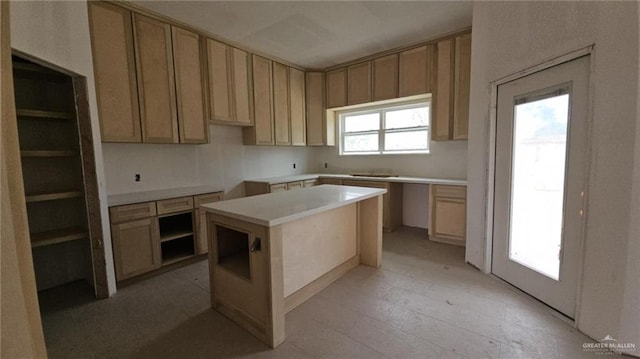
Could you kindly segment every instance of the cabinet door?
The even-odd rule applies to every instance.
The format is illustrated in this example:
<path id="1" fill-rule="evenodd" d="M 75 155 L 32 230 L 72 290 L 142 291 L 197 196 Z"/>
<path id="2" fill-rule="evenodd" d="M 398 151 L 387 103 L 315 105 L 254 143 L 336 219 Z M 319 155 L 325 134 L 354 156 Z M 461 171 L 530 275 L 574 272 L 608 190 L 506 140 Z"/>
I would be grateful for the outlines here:
<path id="1" fill-rule="evenodd" d="M 347 85 L 346 68 L 339 68 L 326 73 L 326 102 L 327 108 L 332 108 L 346 106 L 347 104 Z"/>
<path id="2" fill-rule="evenodd" d="M 372 98 L 371 69 L 371 62 L 366 62 L 350 66 L 347 68 L 347 101 L 348 105 L 352 105 L 371 102 Z"/>
<path id="3" fill-rule="evenodd" d="M 245 143 L 259 145 L 274 145 L 273 111 L 272 102 L 273 104 L 272 89 L 272 69 L 271 60 L 253 54 L 252 61 L 253 73 L 254 117 L 254 128 L 245 128 Z M 247 132 L 249 135 L 247 139 Z"/>
<path id="4" fill-rule="evenodd" d="M 305 180 L 303 184 L 303 186 L 304 188 L 316 186 L 318 184 L 318 180 L 316 179 L 312 179 L 310 180 Z"/>
<path id="5" fill-rule="evenodd" d="M 432 224 L 433 224 L 432 232 L 433 236 L 462 241 L 465 241 L 466 217 L 466 200 L 464 199 L 447 198 L 435 197 L 432 210 L 433 214 Z"/>
<path id="6" fill-rule="evenodd" d="M 208 129 L 204 93 L 204 85 L 202 73 L 200 46 L 200 35 L 172 26 L 172 37 L 173 43 L 177 106 L 180 143 L 208 143 Z"/>
<path id="7" fill-rule="evenodd" d="M 232 59 L 233 97 L 235 122 L 242 125 L 253 125 L 253 104 L 252 106 L 250 59 L 249 54 L 245 51 L 233 47 L 232 52 Z"/>
<path id="8" fill-rule="evenodd" d="M 179 143 L 176 105 L 175 84 L 170 25 L 138 14 L 134 14 L 134 27 L 136 51 L 136 63 L 143 142 L 150 143 Z"/>
<path id="9" fill-rule="evenodd" d="M 384 100 L 396 98 L 398 97 L 398 54 L 394 54 L 386 56 L 373 60 L 374 67 L 373 86 L 373 97 L 374 101 Z"/>
<path id="10" fill-rule="evenodd" d="M 428 45 L 404 51 L 399 54 L 399 96 L 402 97 L 429 93 L 431 90 L 431 61 L 433 50 L 433 45 Z"/>
<path id="11" fill-rule="evenodd" d="M 232 96 L 232 84 L 230 79 L 229 58 L 229 47 L 225 44 L 207 38 L 207 50 L 209 97 L 210 114 L 213 121 L 234 122 Z"/>
<path id="12" fill-rule="evenodd" d="M 102 142 L 142 142 L 135 68 L 135 60 L 133 48 L 133 34 L 131 13 L 124 9 L 101 2 L 89 2 L 88 6 L 97 100 Z"/>
<path id="13" fill-rule="evenodd" d="M 305 105 L 304 99 L 305 97 L 305 90 L 304 73 L 301 71 L 293 68 L 289 68 L 289 97 L 290 117 L 291 139 L 291 144 L 295 146 L 306 146 Z"/>
<path id="14" fill-rule="evenodd" d="M 468 139 L 469 107 L 470 85 L 471 49 L 471 34 L 466 34 L 455 38 L 455 81 L 454 85 L 455 89 L 453 121 L 453 139 Z"/>
<path id="15" fill-rule="evenodd" d="M 289 82 L 288 67 L 282 64 L 273 61 L 273 100 L 275 143 L 277 145 L 291 145 L 289 110 Z"/>
<path id="16" fill-rule="evenodd" d="M 154 217 L 135 221 L 112 225 L 111 228 L 113 243 L 115 267 L 117 280 L 120 281 L 152 270 L 160 267 L 161 262 L 158 219 Z"/>
<path id="17" fill-rule="evenodd" d="M 433 109 L 432 112 L 433 116 L 432 121 L 432 140 L 447 140 L 451 139 L 452 129 L 453 103 L 454 69 L 454 39 L 450 39 L 442 41 L 437 44 L 437 62 L 436 85 L 434 89 L 432 104 Z"/>
<path id="18" fill-rule="evenodd" d="M 201 209 L 197 209 L 196 226 L 197 230 L 196 243 L 196 254 L 203 254 L 208 252 L 208 228 L 206 218 L 206 211 Z M 196 208 L 201 204 L 215 202 L 223 200 L 223 193 L 212 193 L 214 194 L 209 194 L 194 196 L 194 201 Z"/>
<path id="19" fill-rule="evenodd" d="M 278 184 L 274 184 L 270 185 L 270 193 L 280 192 L 288 190 L 287 189 L 287 184 L 285 183 L 280 183 Z"/>
<path id="20" fill-rule="evenodd" d="M 306 79 L 305 83 L 306 113 L 307 146 L 317 146 L 328 145 L 327 141 L 327 132 L 325 124 L 326 110 L 324 103 L 325 74 L 321 72 L 307 72 L 305 75 Z"/>
<path id="21" fill-rule="evenodd" d="M 288 182 L 287 185 L 287 190 L 290 190 L 299 188 L 303 188 L 304 186 L 304 182 L 302 181 L 297 181 L 293 182 Z"/>

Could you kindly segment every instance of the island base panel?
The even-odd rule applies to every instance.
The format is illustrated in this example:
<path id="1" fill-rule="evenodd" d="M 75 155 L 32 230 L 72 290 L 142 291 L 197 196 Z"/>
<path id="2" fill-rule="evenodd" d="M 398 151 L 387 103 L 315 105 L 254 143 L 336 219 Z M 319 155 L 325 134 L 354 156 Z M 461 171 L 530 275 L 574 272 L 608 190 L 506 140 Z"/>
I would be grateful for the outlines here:
<path id="1" fill-rule="evenodd" d="M 364 200 L 272 227 L 266 227 L 213 213 L 207 214 L 209 232 L 211 296 L 212 307 L 273 348 L 285 341 L 285 314 L 317 293 L 360 263 L 375 267 L 380 266 L 382 249 L 382 195 Z M 258 238 L 261 245 L 255 246 Z"/>

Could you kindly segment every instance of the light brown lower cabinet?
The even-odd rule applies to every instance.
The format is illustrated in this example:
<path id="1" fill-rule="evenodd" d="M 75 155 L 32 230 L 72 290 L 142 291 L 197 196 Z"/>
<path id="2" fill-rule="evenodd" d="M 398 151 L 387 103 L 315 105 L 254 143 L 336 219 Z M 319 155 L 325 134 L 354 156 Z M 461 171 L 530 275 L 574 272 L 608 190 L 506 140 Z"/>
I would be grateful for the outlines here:
<path id="1" fill-rule="evenodd" d="M 466 186 L 430 185 L 430 221 L 429 225 L 430 239 L 435 241 L 464 246 L 466 241 Z"/>
<path id="2" fill-rule="evenodd" d="M 118 280 L 126 279 L 159 268 L 161 264 L 158 227 L 158 218 L 146 218 L 118 224 L 112 224 L 111 228 L 112 234 L 116 276 Z"/>
<path id="3" fill-rule="evenodd" d="M 327 184 L 338 185 L 342 185 L 342 179 L 336 178 L 319 178 L 318 180 L 319 184 Z"/>
<path id="4" fill-rule="evenodd" d="M 245 192 L 246 196 L 250 196 L 263 194 L 280 192 L 294 189 L 312 187 L 318 183 L 318 179 L 308 179 L 310 180 L 305 180 L 285 182 L 281 183 L 270 184 L 266 182 L 252 181 L 245 181 Z"/>
<path id="5" fill-rule="evenodd" d="M 383 196 L 383 230 L 386 232 L 390 232 L 402 226 L 403 205 L 402 207 L 402 183 L 376 181 L 354 180 L 342 180 L 342 185 L 349 186 L 354 186 L 378 188 L 383 188 L 388 191 Z"/>
<path id="6" fill-rule="evenodd" d="M 223 192 L 216 192 L 207 194 L 110 207 L 110 217 L 116 278 L 118 282 L 191 258 L 197 255 L 207 253 L 207 234 L 205 212 L 198 208 L 200 204 L 218 201 L 223 199 Z"/>
<path id="7" fill-rule="evenodd" d="M 303 181 L 303 187 L 306 188 L 316 186 L 318 183 L 318 179 L 309 179 L 311 180 L 307 180 Z"/>

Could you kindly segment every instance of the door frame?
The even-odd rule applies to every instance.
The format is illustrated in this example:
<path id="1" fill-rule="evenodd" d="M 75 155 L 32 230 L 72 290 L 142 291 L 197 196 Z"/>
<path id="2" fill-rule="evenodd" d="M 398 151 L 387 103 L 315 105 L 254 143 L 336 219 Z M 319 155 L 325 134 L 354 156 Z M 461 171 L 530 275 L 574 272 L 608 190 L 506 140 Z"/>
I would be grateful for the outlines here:
<path id="1" fill-rule="evenodd" d="M 587 189 L 587 197 L 584 201 L 585 205 L 585 213 L 588 214 L 588 198 L 592 168 L 593 152 L 591 148 L 593 133 L 593 107 L 595 64 L 595 46 L 593 44 L 564 54 L 498 79 L 489 83 L 490 87 L 490 103 L 487 135 L 489 140 L 487 159 L 487 179 L 485 191 L 486 205 L 484 263 L 484 272 L 502 280 L 492 273 L 494 221 L 496 153 L 497 112 L 498 86 L 585 56 L 590 56 L 590 75 L 588 83 L 589 89 L 586 122 L 586 134 L 585 145 L 587 149 L 584 184 Z M 573 326 L 577 326 L 580 316 L 580 310 L 585 247 L 584 242 L 584 235 L 586 231 L 588 216 L 586 214 L 580 229 L 581 233 L 579 247 L 578 269 L 575 316 L 574 320 L 567 319 Z"/>

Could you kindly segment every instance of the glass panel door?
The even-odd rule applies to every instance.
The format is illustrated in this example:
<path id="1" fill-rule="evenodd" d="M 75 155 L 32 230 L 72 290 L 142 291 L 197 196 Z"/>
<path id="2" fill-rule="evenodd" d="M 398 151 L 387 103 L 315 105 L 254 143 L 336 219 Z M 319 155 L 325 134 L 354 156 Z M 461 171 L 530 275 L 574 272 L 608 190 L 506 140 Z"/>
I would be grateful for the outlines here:
<path id="1" fill-rule="evenodd" d="M 569 103 L 568 89 L 562 89 L 542 98 L 538 95 L 535 99 L 523 98 L 514 102 L 514 123 L 512 165 L 512 179 L 509 245 L 509 258 L 527 267 L 555 280 L 559 279 L 562 231 L 568 125 Z"/>

